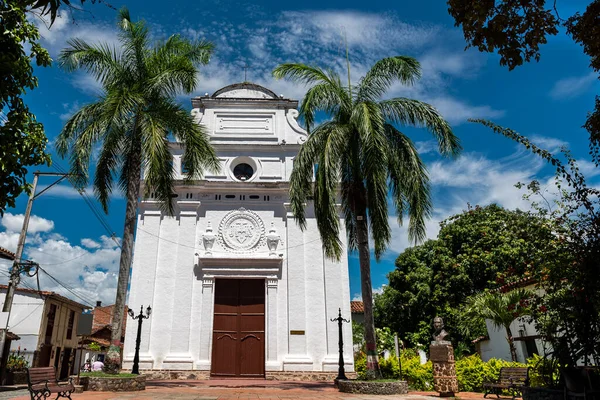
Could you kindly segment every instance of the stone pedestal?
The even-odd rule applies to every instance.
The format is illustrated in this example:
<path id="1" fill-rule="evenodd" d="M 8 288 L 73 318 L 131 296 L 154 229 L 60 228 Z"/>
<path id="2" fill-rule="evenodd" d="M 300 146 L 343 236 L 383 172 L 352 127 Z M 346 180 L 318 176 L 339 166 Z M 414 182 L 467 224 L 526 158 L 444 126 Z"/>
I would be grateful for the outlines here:
<path id="1" fill-rule="evenodd" d="M 432 342 L 430 346 L 430 358 L 432 362 L 433 368 L 434 390 L 440 393 L 440 397 L 453 397 L 458 391 L 458 385 L 456 375 L 453 347 L 450 342 L 439 341 L 437 342 Z"/>

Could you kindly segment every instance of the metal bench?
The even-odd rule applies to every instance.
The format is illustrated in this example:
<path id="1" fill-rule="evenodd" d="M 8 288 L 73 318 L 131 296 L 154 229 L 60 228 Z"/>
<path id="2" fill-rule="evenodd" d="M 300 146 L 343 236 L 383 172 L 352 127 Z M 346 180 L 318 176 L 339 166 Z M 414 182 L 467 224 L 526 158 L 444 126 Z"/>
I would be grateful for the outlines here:
<path id="1" fill-rule="evenodd" d="M 597 367 L 573 367 L 569 368 L 564 368 L 561 372 L 562 378 L 565 385 L 565 400 L 576 400 L 580 399 L 589 400 L 600 400 L 600 369 Z"/>
<path id="2" fill-rule="evenodd" d="M 521 367 L 502 367 L 500 370 L 498 380 L 494 383 L 484 383 L 483 386 L 485 391 L 484 398 L 489 394 L 495 394 L 498 398 L 504 389 L 511 392 L 513 400 L 517 397 L 521 397 L 521 388 L 529 385 L 529 368 Z"/>
<path id="3" fill-rule="evenodd" d="M 27 376 L 28 382 L 28 389 L 32 400 L 39 400 L 48 398 L 51 394 L 57 394 L 56 398 L 63 397 L 71 399 L 71 394 L 75 388 L 70 377 L 68 384 L 60 384 L 56 378 L 56 372 L 54 367 L 41 367 L 39 368 L 29 368 Z"/>

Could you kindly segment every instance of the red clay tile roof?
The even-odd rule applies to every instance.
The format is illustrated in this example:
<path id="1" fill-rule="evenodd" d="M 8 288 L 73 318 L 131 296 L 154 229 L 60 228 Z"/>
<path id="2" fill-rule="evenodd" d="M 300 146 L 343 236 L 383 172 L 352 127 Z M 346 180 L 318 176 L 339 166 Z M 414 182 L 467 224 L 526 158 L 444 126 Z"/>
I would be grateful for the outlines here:
<path id="1" fill-rule="evenodd" d="M 484 341 L 490 340 L 489 336 L 485 335 L 487 336 L 481 336 L 473 340 L 472 339 L 472 343 L 474 343 L 474 344 L 479 342 Z"/>
<path id="2" fill-rule="evenodd" d="M 9 340 L 20 340 L 20 337 L 12 332 L 8 331 L 7 330 L 6 339 Z M 3 329 L 0 329 L 0 332 L 4 331 L 5 329 L 1 328 Z"/>
<path id="3" fill-rule="evenodd" d="M 91 307 L 84 305 L 54 292 L 50 291 L 40 291 L 32 289 L 17 287 L 15 290 L 18 292 L 36 294 L 56 299 L 63 302 L 79 307 L 83 309 L 90 309 Z M 6 285 L 0 284 L 0 290 L 7 290 L 8 286 Z"/>
<path id="4" fill-rule="evenodd" d="M 351 304 L 351 313 L 362 314 L 364 313 L 364 305 L 362 301 L 351 301 L 350 306 Z"/>
<path id="5" fill-rule="evenodd" d="M 16 256 L 15 253 L 12 252 L 2 247 L 0 247 L 0 258 L 12 261 L 14 260 Z"/>

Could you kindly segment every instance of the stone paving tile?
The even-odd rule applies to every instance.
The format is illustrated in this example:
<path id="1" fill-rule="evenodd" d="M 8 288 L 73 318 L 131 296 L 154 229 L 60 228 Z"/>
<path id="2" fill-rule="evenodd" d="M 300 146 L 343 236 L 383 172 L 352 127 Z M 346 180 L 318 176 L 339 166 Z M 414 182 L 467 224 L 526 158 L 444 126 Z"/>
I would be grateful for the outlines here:
<path id="1" fill-rule="evenodd" d="M 212 380 L 210 381 L 159 381 L 149 382 L 146 390 L 142 392 L 127 393 L 89 392 L 71 395 L 73 400 L 225 400 L 305 400 L 309 399 L 324 400 L 343 400 L 347 399 L 356 400 L 433 400 L 431 393 L 422 393 L 399 396 L 378 396 L 347 394 L 338 392 L 331 383 L 266 381 Z M 12 395 L 0 399 L 30 400 L 26 391 L 0 392 L 0 396 L 10 393 Z M 478 397 L 467 397 L 472 400 Z M 482 399 L 482 395 L 479 395 L 478 399 Z"/>

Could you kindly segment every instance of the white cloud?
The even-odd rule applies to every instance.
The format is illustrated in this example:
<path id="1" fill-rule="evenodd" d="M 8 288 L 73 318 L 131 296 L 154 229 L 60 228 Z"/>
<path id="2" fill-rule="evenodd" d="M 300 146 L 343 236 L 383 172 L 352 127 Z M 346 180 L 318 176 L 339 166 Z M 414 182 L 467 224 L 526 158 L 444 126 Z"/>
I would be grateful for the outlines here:
<path id="1" fill-rule="evenodd" d="M 593 83 L 598 78 L 596 73 L 592 72 L 582 76 L 564 78 L 555 83 L 550 93 L 550 96 L 555 99 L 568 99 L 576 97 L 592 87 Z"/>
<path id="2" fill-rule="evenodd" d="M 426 154 L 434 152 L 437 152 L 438 148 L 438 143 L 434 140 L 429 140 L 427 141 L 417 141 L 414 143 L 417 151 L 420 155 Z"/>
<path id="3" fill-rule="evenodd" d="M 92 239 L 88 238 L 82 238 L 81 240 L 81 244 L 86 247 L 92 249 L 96 249 L 101 247 L 101 245 L 97 242 Z"/>
<path id="4" fill-rule="evenodd" d="M 375 294 L 382 294 L 384 290 L 384 289 L 387 285 L 385 284 L 383 284 L 380 286 L 372 289 L 372 292 L 375 296 Z M 360 292 L 354 294 L 351 301 L 362 301 L 362 295 Z"/>
<path id="5" fill-rule="evenodd" d="M 77 100 L 72 103 L 65 103 L 63 104 L 64 112 L 59 115 L 60 120 L 64 122 L 65 122 L 75 114 L 81 107 L 82 106 L 79 101 L 78 102 Z"/>
<path id="6" fill-rule="evenodd" d="M 5 213 L 3 217 L 1 218 L 0 223 L 7 231 L 20 232 L 22 228 L 24 219 L 24 214 L 19 214 Z M 42 218 L 35 215 L 31 215 L 29 221 L 28 229 L 28 233 L 47 232 L 51 231 L 54 227 L 54 223 L 53 221 Z"/>
<path id="7" fill-rule="evenodd" d="M 531 210 L 531 203 L 523 198 L 524 191 L 513 186 L 519 182 L 527 183 L 534 179 L 540 180 L 543 188 L 547 189 L 546 197 L 552 200 L 558 192 L 555 187 L 554 174 L 539 177 L 545 165 L 544 161 L 526 151 L 520 149 L 503 159 L 493 160 L 476 153 L 465 153 L 456 160 L 440 159 L 428 164 L 434 206 L 433 215 L 425 224 L 427 239 L 435 239 L 440 229 L 440 222 L 467 209 L 469 204 L 473 206 L 478 205 L 484 206 L 494 203 L 509 209 Z M 396 216 L 390 215 L 389 222 L 392 232 L 392 239 L 385 258 L 392 258 L 414 244 L 409 242 L 407 229 L 408 221 L 405 217 L 404 226 L 398 226 Z M 593 166 L 580 161 L 581 170 L 591 170 Z"/>
<path id="8" fill-rule="evenodd" d="M 485 119 L 498 118 L 504 116 L 504 111 L 494 109 L 491 107 L 486 105 L 482 106 L 474 106 L 455 98 L 448 96 L 441 96 L 439 97 L 434 97 L 428 100 L 424 99 L 435 107 L 450 124 L 457 125 L 464 123 L 470 118 L 481 118 Z"/>
<path id="9" fill-rule="evenodd" d="M 473 105 L 451 95 L 448 90 L 453 79 L 469 78 L 476 75 L 482 63 L 482 57 L 476 52 L 464 52 L 462 38 L 437 26 L 404 23 L 394 14 L 378 14 L 336 10 L 330 11 L 303 11 L 285 12 L 253 25 L 234 26 L 227 23 L 205 26 L 200 29 L 194 26 L 182 28 L 188 35 L 195 38 L 201 36 L 216 42 L 218 52 L 209 65 L 200 68 L 199 83 L 195 96 L 210 93 L 226 85 L 244 80 L 244 65 L 248 64 L 248 80 L 263 85 L 288 98 L 302 99 L 307 88 L 284 80 L 276 81 L 271 76 L 272 69 L 282 62 L 303 62 L 334 70 L 345 78 L 346 72 L 344 30 L 347 36 L 351 67 L 351 73 L 354 84 L 379 59 L 392 55 L 411 53 L 421 62 L 423 78 L 414 86 L 408 87 L 398 84 L 390 88 L 389 97 L 409 96 L 434 104 L 453 125 L 463 123 L 468 118 L 499 118 L 505 113 L 487 105 Z M 438 47 L 442 37 L 445 48 Z M 187 96 L 182 96 L 182 101 L 188 101 Z"/>
<path id="10" fill-rule="evenodd" d="M 532 143 L 541 148 L 547 150 L 551 152 L 555 152 L 559 150 L 562 146 L 568 146 L 569 143 L 563 140 L 556 138 L 539 135 L 532 135 L 528 137 Z"/>
<path id="11" fill-rule="evenodd" d="M 33 20 L 39 30 L 42 41 L 44 45 L 55 59 L 61 51 L 69 45 L 67 43 L 70 39 L 77 38 L 93 44 L 106 43 L 112 46 L 118 44 L 118 40 L 117 31 L 114 23 L 98 22 L 99 21 L 91 22 L 81 18 L 75 18 L 74 20 L 68 11 L 60 10 L 54 23 L 51 27 L 48 22 L 48 16 L 37 18 Z"/>
<path id="12" fill-rule="evenodd" d="M 590 178 L 595 176 L 600 175 L 600 167 L 597 166 L 592 162 L 584 160 L 578 160 L 577 163 L 579 167 L 580 173 L 582 173 L 586 178 Z"/>
<path id="13" fill-rule="evenodd" d="M 38 262 L 45 272 L 40 272 L 40 286 L 42 290 L 53 291 L 87 305 L 94 305 L 97 299 L 109 304 L 114 302 L 119 264 L 120 250 L 116 243 L 110 238 L 106 236 L 102 236 L 96 239 L 86 238 L 81 240 L 82 246 L 75 245 L 62 235 L 52 231 L 55 222 L 33 215 L 31 221 L 37 221 L 33 226 L 34 235 L 28 235 L 24 253 L 25 258 Z M 1 225 L 6 229 L 0 233 L 0 245 L 12 251 L 16 249 L 22 215 L 13 215 L 8 213 L 2 218 Z M 23 285 L 37 286 L 36 278 L 22 277 Z M 7 263 L 1 263 L 2 271 L 6 271 Z M 50 275 L 57 280 L 52 279 Z"/>

